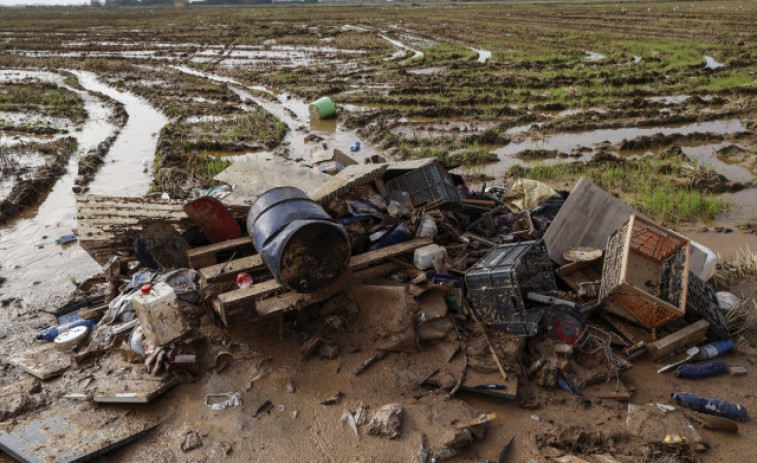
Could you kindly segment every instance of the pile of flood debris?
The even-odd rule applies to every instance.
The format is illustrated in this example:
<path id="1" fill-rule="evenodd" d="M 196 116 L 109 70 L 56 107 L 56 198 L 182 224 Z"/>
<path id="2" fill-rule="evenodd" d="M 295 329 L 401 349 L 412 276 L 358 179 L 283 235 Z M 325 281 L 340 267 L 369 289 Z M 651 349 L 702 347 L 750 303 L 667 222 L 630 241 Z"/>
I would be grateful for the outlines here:
<path id="1" fill-rule="evenodd" d="M 634 390 L 621 379 L 640 357 L 667 364 L 659 373 L 685 378 L 746 374 L 745 368 L 721 359 L 735 348 L 723 314 L 739 303 L 731 293 L 715 292 L 709 284 L 717 260 L 712 251 L 644 217 L 608 193 L 582 178 L 569 194 L 532 180 L 520 179 L 508 186 L 473 191 L 434 160 L 358 164 L 333 149 L 310 168 L 278 160 L 239 161 L 219 176 L 240 180 L 198 192 L 192 201 L 79 196 L 78 235 L 81 246 L 103 265 L 104 278 L 92 285 L 87 295 L 56 311 L 57 322 L 44 331 L 31 347 L 8 356 L 6 360 L 37 379 L 9 387 L 30 392 L 0 410 L 0 449 L 22 461 L 93 457 L 145 434 L 160 423 L 130 419 L 129 414 L 98 407 L 88 408 L 87 419 L 76 419 L 76 408 L 60 403 L 133 404 L 150 402 L 179 383 L 196 381 L 244 360 L 255 364 L 248 390 L 271 374 L 265 358 L 244 342 L 231 342 L 227 332 L 274 319 L 276 331 L 296 342 L 303 363 L 312 358 L 332 359 L 344 353 L 360 353 L 362 360 L 346 366 L 355 378 L 390 363 L 395 378 L 380 386 L 411 392 L 416 399 L 438 393 L 448 401 L 461 391 L 530 405 L 517 390 L 528 384 L 564 391 L 590 403 L 587 397 L 629 401 Z M 682 390 L 650 407 L 628 404 L 628 426 L 637 430 L 624 446 L 605 435 L 574 429 L 536 439 L 543 457 L 559 462 L 638 461 L 652 452 L 691 461 L 708 446 L 697 426 L 736 432 L 748 411 L 729 397 L 701 397 Z M 442 432 L 422 438 L 417 461 L 439 461 L 453 457 L 486 438 L 486 427 L 496 416 L 465 408 Z M 406 403 L 346 405 L 338 424 L 350 428 L 358 440 L 365 434 L 390 438 L 401 436 Z M 200 398 L 211 412 L 241 406 L 245 391 L 223 391 Z M 38 394 L 40 384 L 68 371 L 77 378 L 58 400 Z M 58 444 L 55 434 L 61 426 L 90 437 L 76 447 Z M 203 435 L 191 430 L 181 437 L 182 452 L 202 446 Z M 345 388 L 322 400 L 322 406 L 337 405 L 348 392 Z M 255 407 L 253 416 L 270 413 L 274 403 L 268 399 Z M 650 419 L 666 422 L 661 435 L 643 424 Z M 501 450 L 498 461 L 507 462 L 512 440 Z M 287 378 L 286 390 L 292 394 L 298 388 Z M 48 405 L 43 413 L 25 413 Z"/>

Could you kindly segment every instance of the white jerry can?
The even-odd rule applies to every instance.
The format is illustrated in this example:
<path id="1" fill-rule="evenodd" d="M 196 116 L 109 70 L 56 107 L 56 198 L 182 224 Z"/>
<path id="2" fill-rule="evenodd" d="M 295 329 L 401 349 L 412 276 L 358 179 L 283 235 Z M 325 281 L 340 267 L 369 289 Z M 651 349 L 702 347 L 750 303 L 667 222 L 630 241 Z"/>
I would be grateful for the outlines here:
<path id="1" fill-rule="evenodd" d="M 188 331 L 188 327 L 184 325 L 176 295 L 172 287 L 165 283 L 161 282 L 152 285 L 145 285 L 136 293 L 132 297 L 132 302 L 144 334 L 145 338 L 159 346 L 165 345 L 181 337 Z"/>

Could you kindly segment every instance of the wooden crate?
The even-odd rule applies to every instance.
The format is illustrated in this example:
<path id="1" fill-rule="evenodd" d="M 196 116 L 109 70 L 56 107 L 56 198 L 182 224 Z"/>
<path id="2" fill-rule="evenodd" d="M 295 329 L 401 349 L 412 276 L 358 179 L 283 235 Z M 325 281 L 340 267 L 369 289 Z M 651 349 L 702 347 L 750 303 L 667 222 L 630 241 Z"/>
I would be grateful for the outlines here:
<path id="1" fill-rule="evenodd" d="M 689 274 L 690 240 L 647 219 L 633 214 L 626 223 L 609 237 L 603 269 L 600 299 L 604 301 L 610 297 L 640 321 L 643 325 L 653 329 L 674 318 L 683 316 L 685 312 Z"/>

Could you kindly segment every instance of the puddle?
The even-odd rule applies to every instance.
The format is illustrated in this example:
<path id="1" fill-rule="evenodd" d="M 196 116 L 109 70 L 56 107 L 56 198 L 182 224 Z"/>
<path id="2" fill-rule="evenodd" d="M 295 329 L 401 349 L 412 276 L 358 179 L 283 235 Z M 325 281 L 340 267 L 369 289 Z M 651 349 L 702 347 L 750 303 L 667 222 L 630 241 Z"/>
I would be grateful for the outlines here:
<path id="1" fill-rule="evenodd" d="M 724 64 L 717 62 L 714 58 L 705 55 L 704 57 L 706 64 L 705 63 L 705 68 L 712 69 L 712 70 L 724 67 Z"/>
<path id="2" fill-rule="evenodd" d="M 682 95 L 650 97 L 646 98 L 646 101 L 657 103 L 662 103 L 665 105 L 671 105 L 680 104 L 684 102 L 692 96 L 683 94 Z"/>
<path id="3" fill-rule="evenodd" d="M 143 172 L 143 161 L 152 166 L 159 132 L 168 121 L 167 117 L 153 108 L 147 101 L 128 92 L 121 92 L 100 81 L 94 73 L 83 71 L 75 71 L 82 88 L 104 94 L 124 104 L 129 119 L 104 159 L 105 163 L 90 185 L 90 193 L 120 196 L 142 196 L 148 192 L 151 177 Z"/>
<path id="4" fill-rule="evenodd" d="M 581 147 L 593 148 L 594 145 L 604 142 L 616 143 L 626 139 L 630 140 L 640 136 L 649 136 L 659 133 L 664 135 L 701 133 L 710 132 L 718 134 L 730 134 L 745 131 L 745 127 L 740 120 L 733 119 L 647 128 L 600 129 L 591 131 L 575 132 L 566 132 L 540 137 L 531 137 L 519 142 L 514 142 L 493 151 L 499 158 L 500 162 L 482 167 L 477 167 L 479 174 L 483 168 L 484 173 L 499 179 L 503 176 L 511 165 L 525 163 L 514 157 L 517 153 L 530 149 L 553 150 L 568 154 Z M 732 175 L 739 177 L 747 170 L 736 166 L 728 166 L 717 159 L 713 149 L 704 147 L 701 152 L 695 147 L 685 147 L 684 150 L 690 150 L 692 156 L 699 158 L 706 163 L 711 164 L 715 167 L 722 167 Z M 508 129 L 507 134 L 514 134 L 523 133 L 538 123 Z M 460 173 L 476 173 L 469 169 Z M 557 160 L 544 160 L 546 164 Z"/>
<path id="5" fill-rule="evenodd" d="M 396 47 L 400 49 L 396 52 L 390 57 L 384 60 L 392 60 L 401 57 L 405 56 L 406 52 L 407 51 L 414 53 L 409 59 L 423 58 L 424 53 L 418 50 L 414 49 L 403 43 L 397 40 L 389 38 L 389 37 L 383 34 L 379 34 L 379 37 L 389 42 Z"/>
<path id="6" fill-rule="evenodd" d="M 427 67 L 429 68 L 424 68 L 405 71 L 409 74 L 422 75 L 429 75 L 438 74 L 444 71 L 446 69 L 442 67 Z"/>
<path id="7" fill-rule="evenodd" d="M 492 52 L 487 50 L 480 49 L 476 49 L 472 47 L 469 47 L 469 49 L 478 53 L 478 56 L 477 61 L 482 64 L 487 62 L 491 57 L 492 56 Z"/>
<path id="8" fill-rule="evenodd" d="M 30 306 L 44 307 L 57 299 L 68 295 L 73 288 L 70 281 L 71 276 L 80 282 L 99 271 L 99 267 L 79 245 L 59 246 L 53 242 L 60 236 L 71 233 L 76 224 L 75 198 L 72 189 L 77 170 L 77 156 L 72 156 L 67 167 L 67 172 L 56 183 L 38 207 L 29 210 L 20 217 L 0 228 L 0 250 L 3 256 L 1 274 L 7 279 L 2 288 L 3 297 L 21 297 Z M 99 99 L 87 92 L 67 87 L 82 97 L 88 117 L 81 129 L 73 133 L 78 143 L 78 154 L 82 154 L 95 147 L 112 133 L 115 127 L 107 121 L 111 115 L 111 109 Z M 59 74 L 28 72 L 36 77 L 62 85 L 63 79 Z M 36 285 L 35 281 L 42 283 L 38 291 L 30 290 Z"/>
<path id="9" fill-rule="evenodd" d="M 606 58 L 606 56 L 598 52 L 586 51 L 585 54 L 585 59 L 589 61 L 594 62 L 600 61 Z"/>
<path id="10" fill-rule="evenodd" d="M 326 120 L 310 120 L 308 103 L 291 96 L 276 93 L 262 86 L 247 86 L 229 77 L 202 72 L 186 66 L 172 66 L 173 68 L 185 73 L 218 82 L 230 83 L 230 89 L 244 101 L 249 99 L 275 116 L 289 127 L 282 144 L 289 147 L 291 159 L 300 159 L 309 160 L 311 154 L 323 150 L 323 142 L 330 148 L 338 148 L 361 163 L 365 158 L 377 153 L 375 149 L 363 142 L 355 132 L 346 129 L 334 119 Z M 323 141 L 313 142 L 304 141 L 308 132 L 323 137 Z M 348 148 L 357 140 L 361 140 L 361 148 L 359 152 L 351 153 Z M 250 91 L 262 92 L 275 97 L 271 99 L 264 99 Z M 344 110 L 340 105 L 339 109 Z"/>

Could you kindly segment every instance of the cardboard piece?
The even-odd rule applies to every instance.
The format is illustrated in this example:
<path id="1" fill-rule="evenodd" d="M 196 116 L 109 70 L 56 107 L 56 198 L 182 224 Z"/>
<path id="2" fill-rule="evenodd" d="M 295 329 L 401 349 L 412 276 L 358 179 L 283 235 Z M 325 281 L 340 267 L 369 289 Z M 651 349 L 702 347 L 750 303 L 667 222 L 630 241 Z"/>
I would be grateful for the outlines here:
<path id="1" fill-rule="evenodd" d="M 46 380 L 60 375 L 72 364 L 68 355 L 58 350 L 51 341 L 51 343 L 42 343 L 12 354 L 6 358 L 7 362 L 22 369 L 29 374 L 41 380 Z"/>

